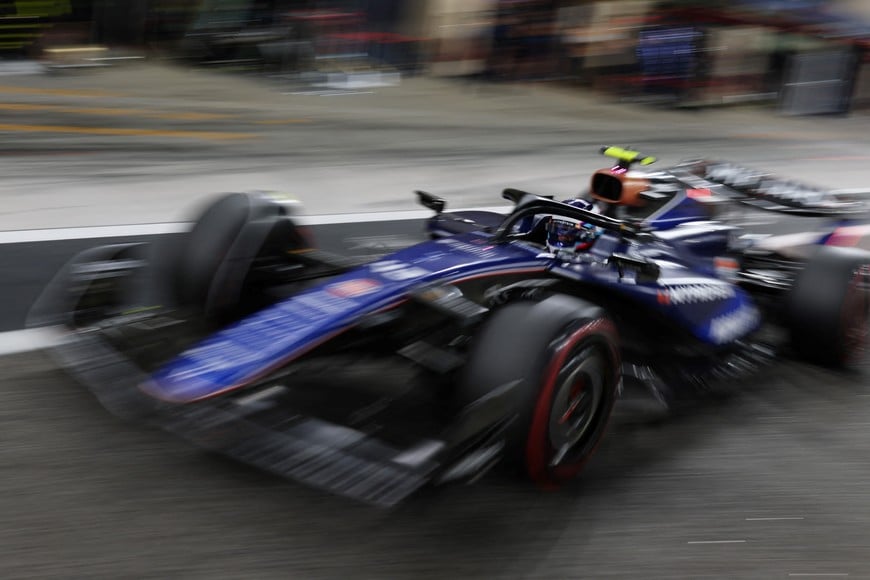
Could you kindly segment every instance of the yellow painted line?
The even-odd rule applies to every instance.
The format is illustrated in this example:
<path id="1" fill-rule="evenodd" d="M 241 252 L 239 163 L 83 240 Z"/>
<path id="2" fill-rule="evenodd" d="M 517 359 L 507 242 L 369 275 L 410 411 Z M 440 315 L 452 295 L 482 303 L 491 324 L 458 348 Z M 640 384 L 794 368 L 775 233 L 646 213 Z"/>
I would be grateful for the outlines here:
<path id="1" fill-rule="evenodd" d="M 273 125 L 294 124 L 307 123 L 311 121 L 307 119 L 279 119 L 277 120 L 266 120 L 256 121 L 255 124 L 264 125 Z"/>
<path id="2" fill-rule="evenodd" d="M 50 89 L 4 85 L 0 85 L 0 93 L 35 94 L 92 97 L 110 97 L 125 96 L 121 93 L 95 90 L 78 90 L 56 89 Z"/>
<path id="3" fill-rule="evenodd" d="M 154 129 L 121 128 L 107 127 L 89 127 L 46 125 L 0 124 L 0 131 L 15 132 L 36 132 L 69 133 L 96 135 L 129 136 L 147 136 L 166 137 L 189 138 L 209 140 L 234 140 L 254 138 L 258 135 L 247 133 L 217 132 L 209 131 L 189 131 Z"/>
<path id="4" fill-rule="evenodd" d="M 29 104 L 24 103 L 0 103 L 0 110 L 17 111 L 44 111 L 77 114 L 85 114 L 109 116 L 136 116 L 175 120 L 209 120 L 227 118 L 231 115 L 193 112 L 167 112 L 152 110 L 128 108 L 88 107 L 72 107 L 57 105 Z"/>
<path id="5" fill-rule="evenodd" d="M 45 49 L 45 52 L 50 53 L 69 53 L 92 52 L 104 52 L 108 50 L 108 47 L 98 46 L 86 46 L 84 47 L 77 47 L 55 48 L 51 48 Z"/>

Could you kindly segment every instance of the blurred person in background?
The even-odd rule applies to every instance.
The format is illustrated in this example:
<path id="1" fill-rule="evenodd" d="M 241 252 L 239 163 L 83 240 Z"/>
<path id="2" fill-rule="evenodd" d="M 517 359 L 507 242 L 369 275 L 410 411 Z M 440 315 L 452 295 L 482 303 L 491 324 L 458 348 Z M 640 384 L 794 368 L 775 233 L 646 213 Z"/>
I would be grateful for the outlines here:
<path id="1" fill-rule="evenodd" d="M 509 80 L 513 78 L 514 66 L 517 58 L 518 48 L 516 33 L 520 20 L 517 15 L 510 11 L 499 11 L 493 28 L 492 45 L 487 65 L 489 78 L 493 80 Z"/>

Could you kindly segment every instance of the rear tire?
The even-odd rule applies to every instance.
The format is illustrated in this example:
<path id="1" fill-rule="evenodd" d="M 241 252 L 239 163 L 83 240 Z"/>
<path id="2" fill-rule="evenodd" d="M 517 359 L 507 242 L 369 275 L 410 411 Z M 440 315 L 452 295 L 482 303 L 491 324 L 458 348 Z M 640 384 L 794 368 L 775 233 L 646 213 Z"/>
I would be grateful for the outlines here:
<path id="1" fill-rule="evenodd" d="M 616 399 L 619 380 L 619 359 L 616 330 L 601 308 L 568 296 L 556 295 L 539 302 L 519 302 L 507 305 L 492 315 L 477 337 L 460 384 L 459 397 L 464 405 L 508 383 L 518 381 L 515 399 L 516 416 L 507 436 L 506 460 L 541 487 L 555 488 L 575 477 L 589 460 L 603 437 Z"/>
<path id="2" fill-rule="evenodd" d="M 791 342 L 797 355 L 803 360 L 828 366 L 847 367 L 862 363 L 865 356 L 870 312 L 870 254 L 856 249 L 836 247 L 820 247 L 818 253 L 810 259 L 796 280 L 787 302 L 788 324 Z"/>

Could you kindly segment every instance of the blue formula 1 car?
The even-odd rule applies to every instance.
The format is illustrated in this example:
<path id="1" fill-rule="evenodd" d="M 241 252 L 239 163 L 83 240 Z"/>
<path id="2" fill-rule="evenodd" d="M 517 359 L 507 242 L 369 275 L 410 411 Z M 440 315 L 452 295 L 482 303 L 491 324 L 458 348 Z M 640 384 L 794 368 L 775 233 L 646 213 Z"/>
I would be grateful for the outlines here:
<path id="1" fill-rule="evenodd" d="M 188 233 L 165 243 L 112 245 L 85 251 L 63 269 L 32 310 L 32 325 L 63 324 L 70 332 L 54 353 L 113 412 L 155 424 L 200 445 L 293 479 L 374 504 L 391 506 L 424 485 L 476 479 L 497 463 L 512 467 L 544 487 L 555 487 L 576 476 L 599 444 L 618 398 L 639 392 L 666 407 L 753 371 L 760 363 L 780 354 L 835 367 L 860 363 L 867 335 L 870 255 L 861 248 L 867 227 L 854 224 L 864 207 L 853 198 L 804 186 L 725 163 L 692 160 L 656 173 L 636 169 L 654 160 L 633 151 L 608 147 L 614 165 L 594 173 L 588 195 L 566 203 L 508 188 L 503 195 L 515 204 L 507 215 L 484 212 L 445 212 L 445 201 L 419 191 L 420 202 L 436 212 L 427 224 L 431 240 L 362 264 L 315 249 L 284 205 L 261 195 L 231 194 L 209 205 Z M 822 231 L 782 236 L 752 234 L 739 225 L 747 211 L 805 220 Z"/>

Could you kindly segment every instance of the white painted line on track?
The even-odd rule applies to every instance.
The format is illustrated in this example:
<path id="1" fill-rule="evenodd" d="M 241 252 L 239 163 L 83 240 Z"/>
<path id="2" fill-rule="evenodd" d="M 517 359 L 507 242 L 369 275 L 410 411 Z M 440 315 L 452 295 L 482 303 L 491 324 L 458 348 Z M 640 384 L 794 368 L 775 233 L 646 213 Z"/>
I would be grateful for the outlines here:
<path id="1" fill-rule="evenodd" d="M 47 229 L 13 230 L 0 232 L 0 244 L 6 244 L 100 238 L 158 235 L 185 232 L 191 227 L 191 223 L 185 222 L 79 227 Z M 302 225 L 313 226 L 354 223 L 419 220 L 433 216 L 433 212 L 426 210 L 410 210 L 404 211 L 340 214 L 310 215 L 293 216 Z M 485 211 L 503 213 L 510 211 L 510 207 L 499 206 L 462 209 L 452 211 Z"/>
<path id="2" fill-rule="evenodd" d="M 113 226 L 103 226 L 45 229 L 23 230 L 0 231 L 0 244 L 6 244 L 84 239 L 168 234 L 186 231 L 190 226 L 185 223 L 161 223 L 159 224 L 140 224 Z"/>
<path id="3" fill-rule="evenodd" d="M 804 517 L 754 517 L 752 518 L 745 518 L 745 521 L 771 521 L 792 520 L 804 520 Z"/>
<path id="4" fill-rule="evenodd" d="M 318 96 L 324 97 L 333 96 L 357 95 L 362 94 L 374 94 L 374 91 L 343 91 L 339 92 L 320 93 Z"/>
<path id="5" fill-rule="evenodd" d="M 62 340 L 65 334 L 59 327 L 43 327 L 4 332 L 0 332 L 0 356 L 5 356 L 34 351 L 50 347 Z"/>
<path id="6" fill-rule="evenodd" d="M 789 573 L 788 576 L 791 577 L 846 577 L 850 575 L 847 573 Z"/>
<path id="7" fill-rule="evenodd" d="M 688 541 L 687 544 L 725 544 L 744 543 L 748 542 L 744 538 L 739 540 L 714 540 L 692 541 Z"/>

